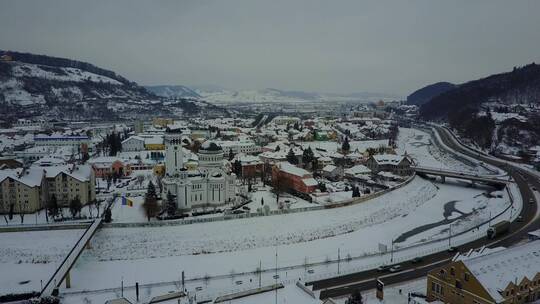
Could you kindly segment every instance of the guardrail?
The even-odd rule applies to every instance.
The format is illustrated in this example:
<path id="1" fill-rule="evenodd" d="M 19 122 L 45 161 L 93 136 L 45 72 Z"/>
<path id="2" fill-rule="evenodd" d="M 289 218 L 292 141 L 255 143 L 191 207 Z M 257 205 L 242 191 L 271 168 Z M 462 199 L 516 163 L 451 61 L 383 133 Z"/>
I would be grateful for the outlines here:
<path id="1" fill-rule="evenodd" d="M 87 228 L 65 258 L 46 284 L 41 291 L 40 296 L 48 296 L 53 295 L 54 290 L 60 285 L 84 249 L 85 246 L 95 233 L 101 223 L 102 218 L 97 218 Z"/>

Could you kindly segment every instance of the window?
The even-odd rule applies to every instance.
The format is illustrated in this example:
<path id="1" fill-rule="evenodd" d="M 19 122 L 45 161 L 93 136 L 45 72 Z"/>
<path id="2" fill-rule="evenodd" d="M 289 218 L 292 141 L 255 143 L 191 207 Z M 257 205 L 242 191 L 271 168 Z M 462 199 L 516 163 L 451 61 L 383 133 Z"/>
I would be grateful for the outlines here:
<path id="1" fill-rule="evenodd" d="M 450 272 L 451 275 L 454 276 L 455 276 L 455 268 L 453 267 L 451 267 Z"/>
<path id="2" fill-rule="evenodd" d="M 469 273 L 466 272 L 464 275 L 464 280 L 468 282 L 469 281 L 469 277 L 470 277 Z"/>

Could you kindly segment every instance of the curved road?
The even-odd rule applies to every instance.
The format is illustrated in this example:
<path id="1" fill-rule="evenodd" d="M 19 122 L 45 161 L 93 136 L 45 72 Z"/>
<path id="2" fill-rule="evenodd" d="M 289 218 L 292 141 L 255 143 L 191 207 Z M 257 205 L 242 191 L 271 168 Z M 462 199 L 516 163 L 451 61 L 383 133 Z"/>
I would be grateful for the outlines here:
<path id="1" fill-rule="evenodd" d="M 444 143 L 453 150 L 498 167 L 504 168 L 517 184 L 523 200 L 523 207 L 520 215 L 524 220 L 520 222 L 512 222 L 511 227 L 511 233 L 499 237 L 494 240 L 480 239 L 461 246 L 457 250 L 464 252 L 484 246 L 493 247 L 502 246 L 506 247 L 519 242 L 524 239 L 529 231 L 535 230 L 540 227 L 540 221 L 535 218 L 539 202 L 530 205 L 529 201 L 535 197 L 531 189 L 531 185 L 540 190 L 540 182 L 537 176 L 533 175 L 519 167 L 483 154 L 457 143 L 456 139 L 446 128 L 435 127 Z M 307 283 L 313 285 L 313 290 L 321 290 L 320 299 L 347 295 L 356 290 L 362 291 L 374 289 L 376 278 L 380 279 L 387 285 L 399 283 L 426 276 L 428 271 L 443 265 L 449 261 L 456 254 L 444 251 L 423 257 L 423 262 L 415 264 L 405 262 L 401 264 L 404 270 L 396 274 L 382 273 L 372 270 Z"/>

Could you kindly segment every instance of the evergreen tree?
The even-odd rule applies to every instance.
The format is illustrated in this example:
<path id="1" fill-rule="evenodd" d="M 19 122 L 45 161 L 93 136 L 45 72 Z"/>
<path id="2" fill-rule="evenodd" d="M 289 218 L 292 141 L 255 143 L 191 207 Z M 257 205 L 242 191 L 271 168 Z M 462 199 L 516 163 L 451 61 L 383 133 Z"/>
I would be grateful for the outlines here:
<path id="1" fill-rule="evenodd" d="M 363 304 L 363 299 L 361 294 L 359 290 L 357 290 L 353 292 L 346 301 L 345 303 L 348 304 Z"/>
<path id="2" fill-rule="evenodd" d="M 169 190 L 167 193 L 166 211 L 169 216 L 174 216 L 176 213 L 177 208 L 175 199 L 174 195 L 171 194 Z"/>
<path id="3" fill-rule="evenodd" d="M 292 164 L 294 165 L 298 164 L 298 160 L 293 151 L 291 147 L 286 157 L 287 161 Z"/>
<path id="4" fill-rule="evenodd" d="M 106 223 L 110 223 L 112 220 L 112 213 L 110 208 L 107 208 L 104 212 L 104 220 Z"/>
<path id="5" fill-rule="evenodd" d="M 157 215 L 159 211 L 159 207 L 157 203 L 157 199 L 156 190 L 154 184 L 150 180 L 143 205 L 144 210 L 148 220 L 149 222 L 152 217 L 154 217 Z"/>
<path id="6" fill-rule="evenodd" d="M 349 138 L 347 137 L 345 137 L 345 139 L 342 145 L 342 149 L 343 153 L 348 153 L 350 151 L 350 147 Z"/>
<path id="7" fill-rule="evenodd" d="M 238 176 L 240 177 L 242 172 L 242 168 L 241 163 L 238 159 L 233 163 L 233 173 L 234 173 Z"/>
<path id="8" fill-rule="evenodd" d="M 232 148 L 229 150 L 229 154 L 228 157 L 229 161 L 232 161 L 233 160 L 235 155 L 234 154 Z"/>
<path id="9" fill-rule="evenodd" d="M 59 210 L 56 196 L 53 194 L 47 203 L 46 210 L 47 214 L 53 218 L 57 216 L 59 212 Z M 47 220 L 48 222 L 48 217 Z"/>
<path id="10" fill-rule="evenodd" d="M 151 182 L 150 180 L 147 188 L 146 197 L 150 196 L 153 197 L 157 198 L 155 185 L 154 185 L 152 181 Z"/>
<path id="11" fill-rule="evenodd" d="M 276 152 L 280 151 L 280 147 L 278 144 L 275 149 L 275 153 Z"/>
<path id="12" fill-rule="evenodd" d="M 74 217 L 81 211 L 82 207 L 82 205 L 79 196 L 75 196 L 70 202 L 69 207 L 70 212 L 73 218 Z"/>
<path id="13" fill-rule="evenodd" d="M 265 198 L 261 197 L 261 206 L 264 206 L 264 199 Z"/>
<path id="14" fill-rule="evenodd" d="M 309 145 L 308 148 L 303 151 L 302 160 L 302 161 L 305 167 L 306 166 L 312 163 L 314 159 L 314 153 Z"/>

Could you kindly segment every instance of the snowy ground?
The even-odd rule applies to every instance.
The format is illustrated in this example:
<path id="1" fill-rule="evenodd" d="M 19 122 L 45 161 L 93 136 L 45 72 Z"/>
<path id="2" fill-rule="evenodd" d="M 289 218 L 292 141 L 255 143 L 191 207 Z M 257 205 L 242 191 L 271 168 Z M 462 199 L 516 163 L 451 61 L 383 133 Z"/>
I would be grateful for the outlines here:
<path id="1" fill-rule="evenodd" d="M 84 231 L 85 230 L 62 230 L 19 232 L 0 233 L 0 267 L 1 271 L 0 280 L 0 294 L 33 291 L 37 291 L 41 289 L 41 279 L 44 286 L 48 279 L 49 279 Z"/>
<path id="2" fill-rule="evenodd" d="M 286 215 L 167 227 L 157 227 L 106 229 L 99 230 L 93 241 L 93 249 L 85 251 L 73 271 L 73 292 L 84 289 L 103 289 L 119 286 L 123 276 L 131 284 L 137 281 L 148 285 L 149 294 L 155 295 L 175 288 L 174 283 L 162 284 L 156 283 L 177 281 L 181 270 L 185 270 L 188 278 L 253 272 L 261 261 L 264 270 L 274 268 L 276 248 L 279 255 L 279 267 L 318 262 L 336 258 L 338 248 L 343 259 L 377 253 L 378 242 L 390 245 L 391 241 L 406 231 L 444 219 L 444 205 L 451 200 L 462 201 L 455 207 L 462 212 L 470 212 L 473 207 L 479 210 L 468 218 L 452 223 L 453 234 L 469 227 L 480 218 L 488 219 L 490 211 L 496 213 L 506 206 L 508 198 L 489 198 L 481 194 L 492 190 L 467 188 L 449 182 L 445 184 L 435 184 L 416 177 L 409 185 L 376 199 L 360 204 L 348 207 Z M 242 288 L 250 286 L 245 280 L 254 280 L 254 275 L 240 275 L 208 282 L 194 281 L 191 289 L 201 284 L 213 292 L 238 288 L 235 282 L 239 279 L 244 280 Z M 377 254 L 342 264 L 341 269 L 358 270 L 385 262 L 388 257 Z M 448 232 L 442 227 L 435 227 L 416 237 L 412 237 L 396 245 L 396 249 L 417 243 L 419 239 L 437 236 L 445 238 Z M 434 248 L 444 247 L 448 243 L 446 239 L 442 243 L 393 254 L 397 258 L 410 258 L 411 254 L 427 253 Z M 311 276 L 325 275 L 335 270 L 335 265 L 320 265 Z M 301 267 L 295 270 L 289 270 L 289 280 L 306 275 L 306 269 Z M 72 297 L 80 299 L 81 293 L 74 293 Z M 287 279 L 287 270 L 279 272 Z M 271 280 L 271 274 L 265 274 L 266 280 Z M 475 235 L 484 235 L 486 231 L 482 230 Z"/>
<path id="3" fill-rule="evenodd" d="M 270 210 L 278 210 L 280 205 L 287 209 L 291 209 L 309 207 L 317 206 L 317 204 L 313 204 L 307 201 L 295 196 L 285 193 L 280 195 L 279 204 L 276 199 L 276 195 L 271 191 L 271 187 L 267 186 L 264 186 L 260 185 L 256 186 L 256 191 L 249 194 L 252 201 L 246 205 L 250 208 L 250 212 L 256 212 L 258 208 L 262 208 L 264 202 L 264 206 L 269 206 Z"/>
<path id="4" fill-rule="evenodd" d="M 479 174 L 487 174 L 490 172 L 480 166 L 471 166 L 470 164 L 466 164 L 457 159 L 452 155 L 442 150 L 435 144 L 434 140 L 429 133 L 417 129 L 405 128 L 400 128 L 397 143 L 397 147 L 398 153 L 406 153 L 411 156 L 414 161 L 420 166 L 440 169 L 457 170 L 464 172 L 469 172 Z"/>

